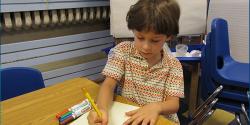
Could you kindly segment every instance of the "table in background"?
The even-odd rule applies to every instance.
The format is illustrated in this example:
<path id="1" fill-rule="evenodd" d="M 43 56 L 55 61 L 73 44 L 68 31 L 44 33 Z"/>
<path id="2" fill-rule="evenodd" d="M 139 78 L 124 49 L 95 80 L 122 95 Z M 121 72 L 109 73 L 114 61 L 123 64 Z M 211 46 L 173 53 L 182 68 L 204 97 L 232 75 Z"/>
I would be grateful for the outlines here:
<path id="1" fill-rule="evenodd" d="M 195 110 L 197 106 L 199 94 L 198 93 L 199 85 L 199 81 L 200 65 L 201 57 L 177 57 L 177 58 L 181 63 L 185 63 L 191 66 L 190 68 L 191 74 L 190 90 L 188 104 L 189 115 L 191 115 Z M 199 50 L 201 51 L 204 45 L 200 44 L 195 44 L 193 45 L 188 45 L 188 52 L 192 51 L 193 50 Z M 175 52 L 175 48 L 171 48 L 171 51 L 174 52 Z"/>

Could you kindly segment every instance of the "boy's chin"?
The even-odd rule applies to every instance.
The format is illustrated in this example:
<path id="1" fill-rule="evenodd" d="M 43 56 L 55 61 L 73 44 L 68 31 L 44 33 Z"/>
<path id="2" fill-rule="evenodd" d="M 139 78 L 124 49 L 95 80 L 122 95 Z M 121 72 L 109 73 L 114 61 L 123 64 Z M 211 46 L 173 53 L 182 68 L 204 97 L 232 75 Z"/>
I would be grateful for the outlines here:
<path id="1" fill-rule="evenodd" d="M 149 54 L 145 55 L 141 55 L 146 59 L 151 59 L 153 57 L 152 54 Z"/>

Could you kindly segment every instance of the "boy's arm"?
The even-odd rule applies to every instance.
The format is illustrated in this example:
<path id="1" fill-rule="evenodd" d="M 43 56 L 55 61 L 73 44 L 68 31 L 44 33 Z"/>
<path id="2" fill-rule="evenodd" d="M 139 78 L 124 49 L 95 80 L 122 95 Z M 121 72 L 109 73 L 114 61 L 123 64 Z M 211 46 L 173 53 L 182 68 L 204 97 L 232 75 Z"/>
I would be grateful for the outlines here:
<path id="1" fill-rule="evenodd" d="M 179 106 L 179 97 L 169 96 L 169 98 L 168 96 L 164 102 L 157 102 L 159 107 L 160 113 L 160 114 L 167 115 L 172 114 L 178 112 Z"/>
<path id="2" fill-rule="evenodd" d="M 108 112 L 109 107 L 111 104 L 113 100 L 114 92 L 115 87 L 117 82 L 116 80 L 110 77 L 106 77 L 100 88 L 100 89 L 97 100 L 97 105 L 99 108 L 104 110 Z"/>

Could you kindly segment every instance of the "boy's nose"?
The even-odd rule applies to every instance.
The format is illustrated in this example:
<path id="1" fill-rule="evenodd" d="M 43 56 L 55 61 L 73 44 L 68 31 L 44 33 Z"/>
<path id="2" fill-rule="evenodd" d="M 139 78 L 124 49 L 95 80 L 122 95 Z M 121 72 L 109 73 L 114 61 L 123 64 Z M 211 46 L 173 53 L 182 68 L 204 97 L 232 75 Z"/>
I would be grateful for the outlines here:
<path id="1" fill-rule="evenodd" d="M 151 47 L 148 42 L 145 42 L 145 44 L 143 44 L 142 48 L 143 46 L 143 50 L 147 51 L 146 52 L 150 50 L 151 48 Z"/>

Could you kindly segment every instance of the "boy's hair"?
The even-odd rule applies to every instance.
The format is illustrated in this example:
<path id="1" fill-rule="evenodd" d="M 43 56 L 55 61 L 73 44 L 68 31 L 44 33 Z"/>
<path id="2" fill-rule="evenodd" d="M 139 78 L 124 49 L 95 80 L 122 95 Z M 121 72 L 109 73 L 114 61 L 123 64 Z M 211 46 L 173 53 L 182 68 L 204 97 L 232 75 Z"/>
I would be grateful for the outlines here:
<path id="1" fill-rule="evenodd" d="M 173 35 L 177 35 L 179 32 L 179 25 L 180 9 L 178 3 L 174 0 L 139 0 L 137 3 L 131 6 L 126 18 L 128 29 L 133 30 L 140 31 L 138 32 L 145 31 L 153 31 L 156 33 L 160 34 L 164 34 L 168 36 Z"/>

